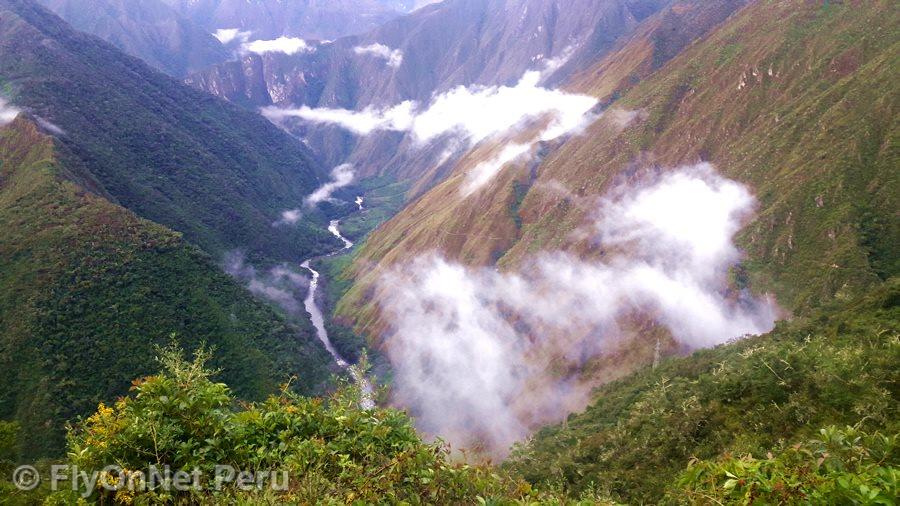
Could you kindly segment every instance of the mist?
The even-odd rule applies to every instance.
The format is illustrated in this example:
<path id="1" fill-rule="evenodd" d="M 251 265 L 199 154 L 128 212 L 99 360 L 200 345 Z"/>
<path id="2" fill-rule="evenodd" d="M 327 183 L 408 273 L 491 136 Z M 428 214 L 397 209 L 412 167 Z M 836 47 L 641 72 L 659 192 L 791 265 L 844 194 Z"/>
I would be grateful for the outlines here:
<path id="1" fill-rule="evenodd" d="M 334 168 L 331 173 L 332 180 L 322 185 L 306 198 L 304 202 L 306 206 L 311 207 L 328 200 L 332 198 L 332 194 L 339 189 L 347 186 L 352 183 L 355 177 L 354 165 L 350 164 L 343 164 Z"/>
<path id="2" fill-rule="evenodd" d="M 227 45 L 235 41 L 243 43 L 247 42 L 252 34 L 252 31 L 243 31 L 238 28 L 217 29 L 213 34 L 214 37 L 219 40 L 221 44 Z"/>
<path id="3" fill-rule="evenodd" d="M 306 315 L 302 303 L 303 297 L 309 286 L 309 280 L 305 277 L 284 265 L 278 266 L 262 272 L 246 262 L 244 255 L 238 251 L 228 253 L 225 257 L 224 266 L 225 272 L 243 283 L 250 292 L 275 304 L 288 314 L 294 317 Z"/>
<path id="4" fill-rule="evenodd" d="M 367 108 L 359 112 L 343 109 L 301 107 L 293 109 L 270 107 L 263 108 L 262 113 L 275 123 L 291 118 L 299 118 L 307 122 L 335 125 L 359 135 L 367 135 L 376 131 L 409 132 L 415 144 L 421 147 L 448 137 L 463 141 L 471 146 L 495 136 L 504 134 L 533 120 L 549 118 L 534 141 L 554 139 L 581 129 L 592 119 L 589 113 L 597 104 L 597 100 L 593 97 L 544 88 L 540 86 L 544 71 L 528 71 L 515 86 L 460 86 L 434 97 L 426 107 L 416 101 L 406 101 L 388 108 Z M 558 65 L 555 60 L 548 64 Z"/>
<path id="5" fill-rule="evenodd" d="M 378 289 L 381 307 L 391 327 L 384 344 L 395 371 L 393 401 L 410 410 L 422 431 L 445 439 L 457 448 L 479 447 L 492 456 L 503 457 L 511 445 L 542 425 L 556 422 L 585 406 L 595 383 L 582 375 L 582 365 L 623 345 L 654 347 L 655 342 L 643 342 L 631 323 L 649 322 L 664 329 L 684 350 L 708 347 L 772 329 L 778 311 L 774 301 L 729 287 L 729 269 L 742 260 L 733 237 L 751 218 L 756 201 L 744 186 L 717 175 L 708 163 L 677 169 L 614 189 L 606 197 L 593 200 L 590 218 L 583 229 L 595 251 L 603 251 L 602 260 L 585 260 L 565 252 L 545 252 L 528 259 L 518 272 L 501 272 L 488 268 L 471 268 L 449 261 L 436 252 L 397 267 L 382 277 Z"/>
<path id="6" fill-rule="evenodd" d="M 6 125 L 11 122 L 17 117 L 21 110 L 11 105 L 8 101 L 1 97 L 0 98 L 0 126 Z"/>
<path id="7" fill-rule="evenodd" d="M 305 52 L 315 51 L 315 47 L 308 45 L 304 39 L 283 36 L 273 40 L 258 40 L 242 43 L 241 50 L 245 52 L 260 54 L 273 53 L 283 53 L 289 55 Z"/>
<path id="8" fill-rule="evenodd" d="M 403 51 L 399 49 L 392 49 L 385 45 L 376 43 L 366 46 L 358 46 L 354 48 L 354 52 L 358 55 L 370 55 L 385 60 L 386 64 L 393 68 L 398 68 L 402 65 L 404 57 Z"/>

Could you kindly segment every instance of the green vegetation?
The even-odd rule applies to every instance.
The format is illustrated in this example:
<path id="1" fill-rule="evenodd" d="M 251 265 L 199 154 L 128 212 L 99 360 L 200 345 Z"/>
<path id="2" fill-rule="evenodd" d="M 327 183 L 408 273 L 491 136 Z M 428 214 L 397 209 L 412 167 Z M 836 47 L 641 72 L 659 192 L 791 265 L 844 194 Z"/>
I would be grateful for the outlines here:
<path id="1" fill-rule="evenodd" d="M 355 213 L 342 221 L 341 230 L 344 236 L 354 241 L 361 240 L 383 223 L 400 211 L 406 202 L 409 189 L 408 183 L 401 183 L 388 176 L 380 176 L 362 180 L 357 187 L 365 196 L 363 212 Z"/>
<path id="2" fill-rule="evenodd" d="M 687 358 L 674 359 L 598 389 L 595 403 L 583 413 L 570 416 L 566 423 L 540 431 L 531 442 L 517 449 L 507 467 L 535 484 L 561 483 L 572 493 L 595 486 L 616 499 L 634 503 L 660 501 L 684 471 L 691 459 L 715 459 L 722 455 L 765 455 L 770 449 L 813 437 L 816 427 L 851 425 L 874 434 L 875 430 L 894 438 L 900 431 L 900 369 L 900 280 L 894 280 L 860 301 L 844 306 L 826 308 L 807 318 L 782 324 L 770 334 L 699 352 Z M 737 464 L 726 458 L 723 463 L 692 467 L 683 485 L 707 492 L 723 468 L 732 469 Z M 881 480 L 881 471 L 862 467 L 847 469 L 871 488 L 873 481 Z M 786 455 L 759 467 L 786 466 L 800 473 L 796 456 Z M 896 479 L 896 447 L 887 465 L 880 458 L 855 464 L 893 466 Z M 840 479 L 825 469 L 823 480 Z"/>
<path id="3" fill-rule="evenodd" d="M 316 392 L 328 381 L 330 358 L 318 343 L 308 322 L 291 326 L 233 281 L 211 259 L 168 229 L 139 218 L 128 211 L 61 178 L 68 170 L 57 158 L 55 143 L 22 118 L 0 131 L 0 223 L 4 223 L 0 241 L 0 419 L 17 420 L 21 427 L 20 457 L 58 456 L 63 448 L 63 422 L 89 412 L 98 404 L 125 393 L 132 379 L 152 372 L 153 345 L 168 342 L 173 334 L 186 349 L 193 350 L 204 342 L 217 350 L 215 366 L 222 369 L 222 378 L 234 384 L 242 399 L 263 399 L 291 374 L 300 377 L 294 386 L 302 392 Z"/>
<path id="4" fill-rule="evenodd" d="M 252 111 L 243 110 L 161 74 L 98 39 L 76 31 L 30 0 L 0 0 L 0 78 L 12 86 L 15 105 L 29 108 L 66 132 L 59 139 L 66 147 L 65 160 L 77 182 L 144 217 L 185 234 L 186 238 L 214 255 L 233 249 L 243 249 L 251 259 L 298 260 L 339 247 L 340 243 L 318 224 L 305 220 L 292 227 L 283 227 L 273 234 L 272 224 L 280 218 L 281 211 L 298 207 L 326 176 L 301 144 Z"/>
<path id="5" fill-rule="evenodd" d="M 124 484 L 120 490 L 99 490 L 90 497 L 91 501 L 146 504 L 151 503 L 258 504 L 262 503 L 329 504 L 467 504 L 564 503 L 561 499 L 534 491 L 528 484 L 502 476 L 489 467 L 455 464 L 441 443 L 423 443 L 406 415 L 391 409 L 362 410 L 358 406 L 359 392 L 348 385 L 326 399 L 302 398 L 286 390 L 260 403 L 238 406 L 228 387 L 211 379 L 214 373 L 204 366 L 209 354 L 199 349 L 193 361 L 185 361 L 180 350 L 169 348 L 160 352 L 161 374 L 135 381 L 131 396 L 119 400 L 112 406 L 101 405 L 95 413 L 68 432 L 69 463 L 88 473 L 101 472 L 110 465 L 134 474 L 149 468 L 200 471 L 199 490 L 142 489 L 140 480 L 117 481 L 118 474 L 108 482 Z M 217 464 L 244 471 L 287 473 L 287 487 L 242 490 L 234 483 L 215 481 Z M 49 504 L 72 504 L 85 489 L 50 495 Z M 585 503 L 600 503 L 585 495 Z"/>
<path id="6" fill-rule="evenodd" d="M 897 122 L 900 92 L 895 84 L 900 78 L 900 12 L 892 1 L 876 0 L 861 5 L 850 2 L 814 3 L 758 0 L 624 95 L 620 107 L 648 112 L 648 120 L 622 133 L 617 140 L 591 139 L 599 147 L 589 160 L 600 166 L 629 163 L 644 150 L 654 152 L 655 162 L 670 167 L 702 159 L 710 161 L 725 175 L 749 185 L 759 201 L 757 217 L 741 232 L 740 245 L 748 254 L 747 269 L 752 288 L 776 293 L 779 303 L 793 312 L 806 312 L 835 298 L 850 300 L 900 273 L 897 252 L 900 247 L 900 224 L 895 215 L 900 189 L 896 168 L 900 165 L 900 130 Z M 602 176 L 595 184 L 610 180 Z"/>
<path id="7" fill-rule="evenodd" d="M 820 438 L 779 449 L 775 456 L 771 452 L 763 459 L 729 456 L 717 461 L 694 462 L 678 481 L 678 488 L 668 496 L 675 501 L 702 504 L 716 503 L 723 504 L 856 504 L 893 505 L 900 494 L 900 452 L 897 435 L 867 434 L 852 427 L 840 428 L 832 426 L 820 430 Z"/>

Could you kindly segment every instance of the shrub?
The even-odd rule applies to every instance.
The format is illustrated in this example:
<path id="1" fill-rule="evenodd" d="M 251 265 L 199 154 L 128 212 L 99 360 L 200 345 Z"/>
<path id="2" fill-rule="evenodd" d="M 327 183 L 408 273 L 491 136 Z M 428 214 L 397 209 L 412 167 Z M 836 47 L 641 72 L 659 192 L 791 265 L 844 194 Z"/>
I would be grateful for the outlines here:
<path id="1" fill-rule="evenodd" d="M 900 494 L 900 456 L 897 445 L 897 435 L 868 434 L 851 427 L 843 429 L 832 426 L 820 430 L 820 438 L 780 449 L 763 459 L 729 456 L 713 461 L 696 461 L 691 463 L 668 496 L 674 502 L 700 504 L 869 504 L 893 505 Z"/>

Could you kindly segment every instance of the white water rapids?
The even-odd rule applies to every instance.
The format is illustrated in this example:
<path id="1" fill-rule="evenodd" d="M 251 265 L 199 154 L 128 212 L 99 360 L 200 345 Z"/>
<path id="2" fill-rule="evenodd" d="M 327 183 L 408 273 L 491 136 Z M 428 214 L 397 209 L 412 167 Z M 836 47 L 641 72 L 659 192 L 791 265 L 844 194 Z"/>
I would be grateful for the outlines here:
<path id="1" fill-rule="evenodd" d="M 362 394 L 361 407 L 366 410 L 375 408 L 373 387 L 364 372 L 350 365 L 335 348 L 328 335 L 323 314 L 315 299 L 319 283 L 320 273 L 312 268 L 310 259 L 302 263 L 301 267 L 309 271 L 312 276 L 307 297 L 304 301 L 305 310 L 309 313 L 311 321 L 316 330 L 317 336 L 340 367 L 348 371 L 359 386 Z M 351 249 L 355 244 L 342 236 L 339 229 L 340 220 L 332 220 L 327 230 L 344 242 L 344 247 L 325 256 L 329 257 Z"/>

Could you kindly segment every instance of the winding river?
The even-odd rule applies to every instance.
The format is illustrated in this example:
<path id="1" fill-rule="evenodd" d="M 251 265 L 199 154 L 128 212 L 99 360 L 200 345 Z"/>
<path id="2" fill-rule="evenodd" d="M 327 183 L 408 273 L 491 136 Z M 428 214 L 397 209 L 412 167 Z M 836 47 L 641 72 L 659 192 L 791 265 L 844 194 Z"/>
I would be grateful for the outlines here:
<path id="1" fill-rule="evenodd" d="M 362 394 L 361 407 L 366 410 L 375 408 L 373 387 L 364 372 L 350 365 L 348 361 L 341 356 L 332 343 L 327 332 L 323 313 L 316 300 L 316 295 L 319 285 L 320 273 L 311 267 L 312 258 L 302 263 L 301 267 L 310 272 L 312 276 L 308 293 L 304 303 L 305 308 L 316 331 L 317 336 L 340 367 L 348 371 L 360 388 Z M 341 235 L 339 228 L 340 220 L 332 220 L 327 229 L 344 243 L 344 247 L 320 258 L 327 258 L 344 252 L 352 248 L 355 244 Z M 360 199 L 358 205 L 362 208 Z"/>

